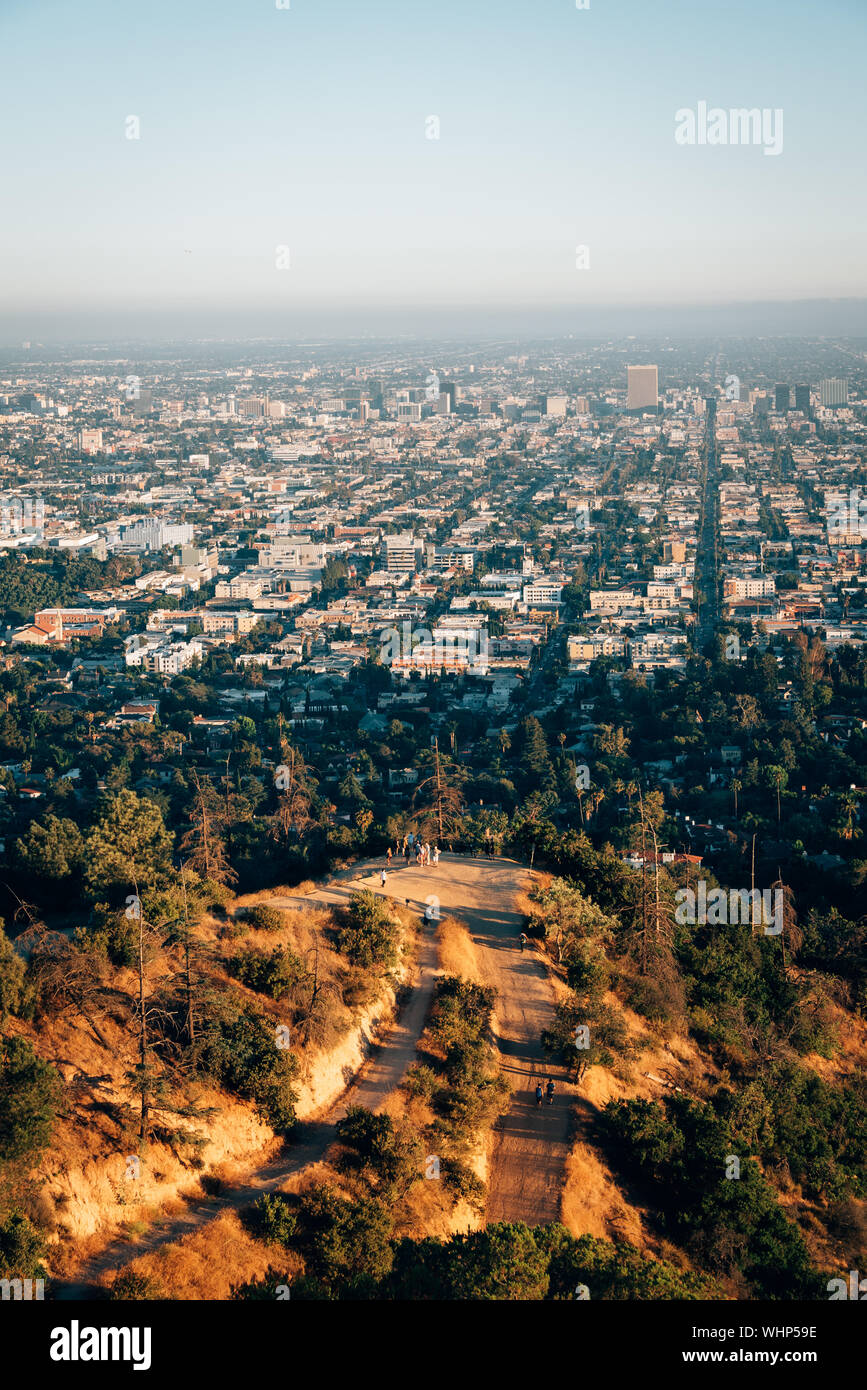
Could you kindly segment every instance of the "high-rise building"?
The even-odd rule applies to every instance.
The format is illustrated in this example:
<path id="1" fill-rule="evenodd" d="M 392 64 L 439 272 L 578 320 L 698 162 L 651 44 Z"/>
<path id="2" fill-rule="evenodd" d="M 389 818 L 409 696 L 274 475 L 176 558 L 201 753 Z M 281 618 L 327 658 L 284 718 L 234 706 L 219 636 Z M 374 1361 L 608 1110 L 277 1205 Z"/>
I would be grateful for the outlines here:
<path id="1" fill-rule="evenodd" d="M 85 428 L 79 431 L 78 440 L 79 449 L 82 453 L 91 454 L 96 453 L 101 451 L 103 447 L 103 434 L 101 429 Z"/>
<path id="2" fill-rule="evenodd" d="M 585 396 L 577 396 L 575 402 L 576 414 L 583 415 L 589 414 L 589 399 Z"/>
<path id="3" fill-rule="evenodd" d="M 790 389 L 788 385 L 782 384 L 776 384 L 774 390 L 775 413 L 785 413 L 789 411 L 790 407 Z"/>
<path id="4" fill-rule="evenodd" d="M 627 410 L 654 409 L 658 408 L 658 369 L 654 364 L 645 366 L 627 366 L 628 381 Z"/>
<path id="5" fill-rule="evenodd" d="M 848 380 L 836 378 L 822 380 L 820 384 L 820 404 L 824 407 L 833 407 L 848 404 Z"/>
<path id="6" fill-rule="evenodd" d="M 383 536 L 383 568 L 389 572 L 415 572 L 423 551 L 422 543 L 411 532 Z"/>
<path id="7" fill-rule="evenodd" d="M 795 390 L 795 409 L 800 412 L 806 415 L 810 413 L 811 402 L 810 385 L 796 385 Z"/>
<path id="8" fill-rule="evenodd" d="M 543 415 L 555 417 L 565 417 L 567 408 L 567 397 L 564 395 L 552 395 L 542 394 L 539 399 L 539 409 Z"/>

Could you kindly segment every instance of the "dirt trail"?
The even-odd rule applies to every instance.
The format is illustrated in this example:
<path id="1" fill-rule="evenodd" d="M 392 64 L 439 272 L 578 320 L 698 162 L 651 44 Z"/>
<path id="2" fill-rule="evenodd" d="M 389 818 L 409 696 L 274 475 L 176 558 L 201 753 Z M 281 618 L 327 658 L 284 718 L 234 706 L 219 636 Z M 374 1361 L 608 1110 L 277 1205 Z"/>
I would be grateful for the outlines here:
<path id="1" fill-rule="evenodd" d="M 496 909 L 493 902 L 483 921 L 472 926 L 483 980 L 497 989 L 496 1020 L 502 1071 L 512 1087 L 512 1103 L 496 1125 L 488 1179 L 487 1221 L 523 1221 L 530 1225 L 557 1221 L 565 1178 L 575 1088 L 568 1083 L 565 1072 L 542 1051 L 541 1034 L 551 1025 L 555 998 L 549 971 L 540 953 L 530 942 L 522 954 L 518 941 L 523 919 L 514 909 Z M 540 1109 L 534 1092 L 538 1081 L 544 1088 L 550 1077 L 556 1083 L 553 1105 L 545 1097 Z M 526 872 L 514 866 L 519 877 L 515 892 L 526 879 Z"/>
<path id="2" fill-rule="evenodd" d="M 522 955 L 517 947 L 522 918 L 513 905 L 526 879 L 526 869 L 513 861 L 472 859 L 446 854 L 436 868 L 400 867 L 389 872 L 385 890 L 380 889 L 379 862 L 337 874 L 332 882 L 304 898 L 271 898 L 271 905 L 289 908 L 302 902 L 343 903 L 359 888 L 372 888 L 423 913 L 428 895 L 438 896 L 442 914 L 453 912 L 465 920 L 476 943 L 485 981 L 498 989 L 497 1014 L 501 1066 L 513 1087 L 513 1101 L 497 1128 L 489 1180 L 488 1220 L 524 1220 L 531 1223 L 557 1220 L 568 1149 L 569 1106 L 563 1083 L 558 1077 L 556 1104 L 537 1109 L 532 1091 L 537 1076 L 557 1075 L 558 1069 L 543 1063 L 539 1037 L 552 1016 L 553 990 L 540 956 L 530 948 Z M 437 963 L 433 926 L 421 926 L 414 987 L 388 1037 L 374 1049 L 354 1082 L 321 1120 L 299 1126 L 296 1139 L 273 1160 L 257 1169 L 246 1182 L 211 1198 L 195 1201 L 185 1212 L 159 1221 L 135 1244 L 125 1238 L 115 1240 L 80 1268 L 76 1282 L 56 1287 L 56 1299 L 91 1298 L 101 1277 L 167 1242 L 177 1241 L 229 1208 L 243 1208 L 263 1193 L 278 1190 L 288 1176 L 323 1158 L 334 1138 L 334 1126 L 352 1104 L 378 1110 L 416 1057 L 416 1045 L 425 1024 L 435 982 Z"/>

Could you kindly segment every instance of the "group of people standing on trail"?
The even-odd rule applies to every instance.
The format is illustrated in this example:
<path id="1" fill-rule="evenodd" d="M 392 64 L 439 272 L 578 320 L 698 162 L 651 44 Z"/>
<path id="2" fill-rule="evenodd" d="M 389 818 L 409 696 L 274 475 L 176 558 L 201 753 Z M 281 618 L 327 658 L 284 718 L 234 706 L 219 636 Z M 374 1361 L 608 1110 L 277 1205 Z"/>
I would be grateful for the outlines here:
<path id="1" fill-rule="evenodd" d="M 389 845 L 386 854 L 386 867 L 381 868 L 380 875 L 381 886 L 385 886 L 387 879 L 387 872 L 391 867 L 394 860 L 403 857 L 407 868 L 413 855 L 417 864 L 422 867 L 437 866 L 441 855 L 438 845 L 433 846 L 410 833 L 401 842 L 398 837 L 395 841 L 394 851 Z"/>
<path id="2" fill-rule="evenodd" d="M 398 837 L 395 841 L 394 850 L 389 846 L 386 853 L 387 867 L 390 868 L 393 860 L 403 857 L 407 868 L 413 856 L 417 864 L 424 867 L 439 864 L 440 850 L 437 844 L 433 846 L 410 833 L 403 838 L 402 844 Z"/>

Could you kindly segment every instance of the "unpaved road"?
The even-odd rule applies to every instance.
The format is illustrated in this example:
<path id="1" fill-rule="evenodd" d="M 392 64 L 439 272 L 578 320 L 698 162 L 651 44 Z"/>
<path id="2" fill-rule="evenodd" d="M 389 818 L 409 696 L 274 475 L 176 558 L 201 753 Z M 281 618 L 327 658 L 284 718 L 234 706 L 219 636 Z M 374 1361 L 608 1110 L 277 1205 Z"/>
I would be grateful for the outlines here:
<path id="1" fill-rule="evenodd" d="M 497 988 L 496 1018 L 502 1068 L 513 1089 L 512 1103 L 499 1122 L 493 1145 L 488 1182 L 487 1220 L 521 1220 L 533 1224 L 557 1220 L 564 1176 L 571 1108 L 559 1069 L 544 1061 L 539 1037 L 552 1018 L 553 991 L 541 957 L 531 946 L 523 955 L 517 945 L 522 919 L 514 907 L 516 895 L 525 884 L 528 872 L 515 861 L 474 859 L 445 854 L 436 868 L 401 867 L 390 870 L 384 891 L 379 886 L 380 864 L 354 867 L 304 899 L 270 899 L 272 906 L 290 907 L 299 902 L 342 903 L 358 888 L 371 888 L 423 912 L 428 895 L 438 896 L 442 914 L 453 913 L 465 920 L 474 939 L 484 982 Z M 413 991 L 385 1040 L 374 1049 L 355 1081 L 319 1122 L 300 1125 L 297 1139 L 272 1161 L 256 1170 L 246 1182 L 211 1199 L 195 1201 L 184 1213 L 157 1222 L 134 1244 L 125 1238 L 114 1241 L 81 1267 L 76 1282 L 56 1287 L 56 1299 L 89 1298 L 101 1278 L 160 1245 L 179 1240 L 228 1208 L 243 1208 L 263 1193 L 278 1190 L 288 1176 L 323 1158 L 334 1137 L 334 1126 L 352 1104 L 376 1111 L 407 1073 L 429 1010 L 438 965 L 433 928 L 422 925 Z M 555 1106 L 537 1108 L 533 1092 L 537 1077 L 557 1079 Z"/>

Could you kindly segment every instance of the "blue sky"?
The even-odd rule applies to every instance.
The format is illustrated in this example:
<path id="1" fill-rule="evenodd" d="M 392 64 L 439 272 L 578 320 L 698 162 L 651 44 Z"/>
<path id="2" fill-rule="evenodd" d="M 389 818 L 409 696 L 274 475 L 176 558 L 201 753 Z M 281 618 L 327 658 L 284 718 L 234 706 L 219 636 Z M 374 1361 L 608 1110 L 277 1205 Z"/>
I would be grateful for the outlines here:
<path id="1" fill-rule="evenodd" d="M 82 0 L 73 5 L 0 0 L 0 98 L 5 216 L 0 221 L 0 300 L 13 317 L 106 312 L 135 319 L 160 308 L 194 316 L 200 309 L 325 310 L 338 306 L 677 304 L 865 295 L 864 71 L 867 6 L 862 0 L 754 0 L 718 5 L 699 0 L 594 0 L 582 11 L 570 0 L 294 0 L 286 11 L 270 0 Z M 674 141 L 675 111 L 704 101 L 717 106 L 783 108 L 784 150 L 774 159 L 757 147 L 681 147 Z M 588 246 L 590 269 L 576 270 L 575 247 Z M 129 115 L 141 121 L 141 139 L 124 138 Z M 289 270 L 276 269 L 276 247 L 289 246 Z M 426 139 L 426 117 L 439 117 L 440 139 Z"/>

